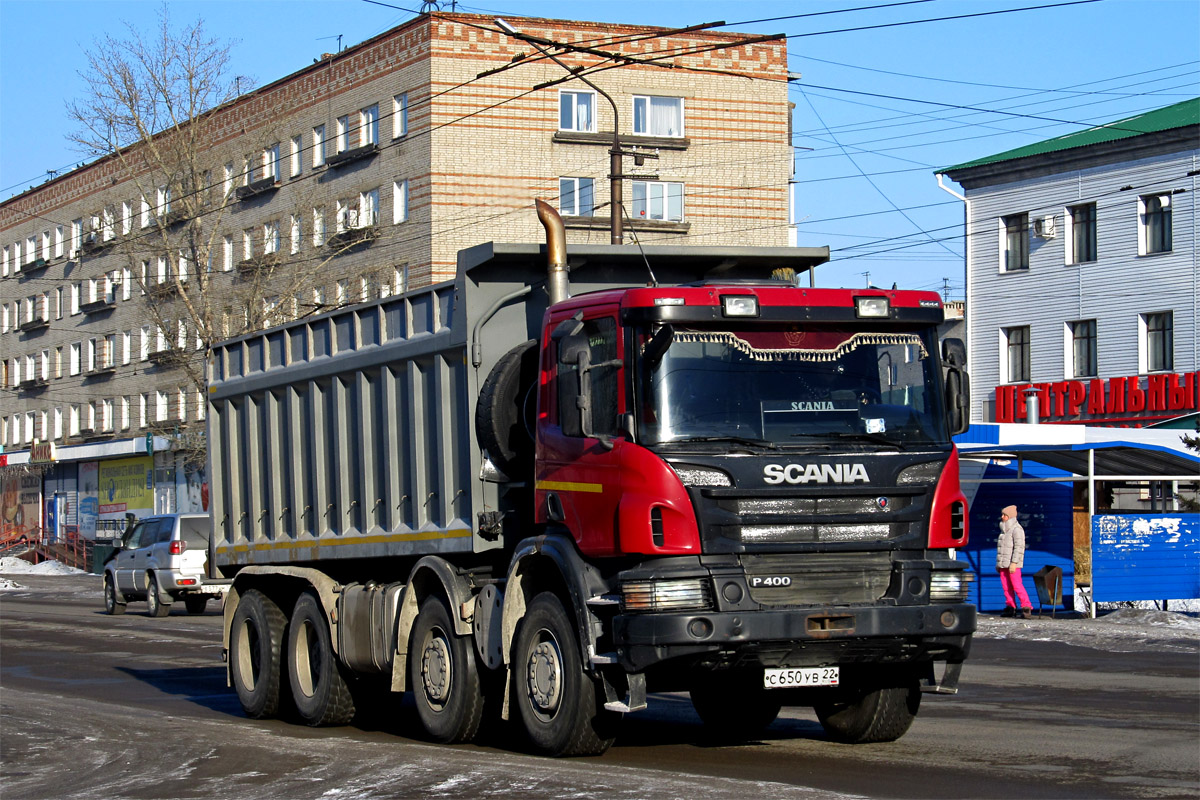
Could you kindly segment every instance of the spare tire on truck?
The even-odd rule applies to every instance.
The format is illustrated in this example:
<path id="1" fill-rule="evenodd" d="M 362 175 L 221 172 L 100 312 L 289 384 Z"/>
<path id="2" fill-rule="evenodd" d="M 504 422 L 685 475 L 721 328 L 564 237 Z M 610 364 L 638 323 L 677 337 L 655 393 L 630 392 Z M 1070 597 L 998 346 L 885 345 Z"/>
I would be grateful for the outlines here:
<path id="1" fill-rule="evenodd" d="M 479 446 L 487 452 L 493 464 L 511 479 L 518 479 L 530 473 L 534 456 L 534 430 L 537 400 L 535 389 L 537 381 L 539 352 L 536 340 L 529 340 L 506 353 L 493 367 L 481 387 L 476 411 L 475 426 Z"/>

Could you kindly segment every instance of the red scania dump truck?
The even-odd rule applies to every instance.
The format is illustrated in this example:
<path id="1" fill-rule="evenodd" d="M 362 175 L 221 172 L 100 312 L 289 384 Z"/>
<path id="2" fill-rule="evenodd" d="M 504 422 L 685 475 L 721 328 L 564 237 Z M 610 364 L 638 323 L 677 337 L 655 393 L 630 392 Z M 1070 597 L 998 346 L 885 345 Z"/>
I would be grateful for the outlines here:
<path id="1" fill-rule="evenodd" d="M 214 527 L 211 561 L 232 584 L 224 611 L 228 678 L 250 718 L 286 715 L 313 725 L 344 724 L 379 692 L 412 691 L 420 724 L 435 742 L 470 741 L 487 710 L 517 723 L 535 751 L 555 755 L 599 754 L 612 744 L 621 715 L 645 708 L 647 692 L 688 691 L 702 720 L 725 736 L 752 736 L 788 705 L 812 705 L 831 738 L 849 742 L 887 741 L 904 734 L 918 710 L 922 691 L 953 692 L 977 622 L 964 564 L 953 553 L 967 541 L 967 510 L 951 436 L 967 425 L 962 343 L 937 341 L 943 306 L 933 292 L 801 288 L 769 277 L 779 267 L 803 267 L 792 248 L 567 247 L 558 213 L 539 203 L 546 245 L 486 244 L 460 252 L 456 280 L 223 342 L 212 352 L 208 419 Z"/>

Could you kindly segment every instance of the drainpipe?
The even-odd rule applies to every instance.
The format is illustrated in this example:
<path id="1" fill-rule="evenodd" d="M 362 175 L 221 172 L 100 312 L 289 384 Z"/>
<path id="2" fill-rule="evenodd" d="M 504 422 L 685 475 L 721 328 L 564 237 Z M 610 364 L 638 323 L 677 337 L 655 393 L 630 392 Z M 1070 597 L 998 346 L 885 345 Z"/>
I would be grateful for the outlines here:
<path id="1" fill-rule="evenodd" d="M 964 320 L 966 327 L 966 342 L 968 353 L 968 366 L 974 362 L 974 355 L 972 348 L 971 324 L 969 318 L 972 302 L 972 274 L 971 270 L 972 254 L 970 236 L 971 210 L 971 201 L 964 195 L 947 186 L 944 182 L 945 173 L 936 173 L 937 181 L 939 188 L 964 203 L 964 265 L 965 297 Z M 972 386 L 972 397 L 979 397 L 976 387 Z M 968 408 L 968 421 L 972 412 Z"/>

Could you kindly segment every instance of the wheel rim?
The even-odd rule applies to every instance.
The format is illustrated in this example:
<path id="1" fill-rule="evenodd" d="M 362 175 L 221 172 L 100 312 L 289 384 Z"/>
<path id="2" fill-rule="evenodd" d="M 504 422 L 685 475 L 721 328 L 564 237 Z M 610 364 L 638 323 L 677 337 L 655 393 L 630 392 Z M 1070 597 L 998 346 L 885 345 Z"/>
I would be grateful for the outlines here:
<path id="1" fill-rule="evenodd" d="M 526 665 L 528 692 L 534 714 L 543 722 L 551 720 L 560 706 L 563 692 L 563 663 L 562 654 L 558 641 L 552 632 L 543 628 L 537 634 Z"/>
<path id="2" fill-rule="evenodd" d="M 299 690 L 307 697 L 311 697 L 315 694 L 316 684 L 315 676 L 319 671 L 319 648 L 313 646 L 316 633 L 315 629 L 310 620 L 305 620 L 296 638 L 295 656 L 294 661 L 296 665 L 296 677 Z"/>
<path id="3" fill-rule="evenodd" d="M 434 627 L 428 632 L 422 651 L 422 667 L 421 674 L 424 693 L 432 710 L 442 711 L 450 695 L 450 688 L 452 680 L 452 659 L 448 640 L 445 632 L 439 627 Z"/>
<path id="4" fill-rule="evenodd" d="M 258 656 L 258 636 L 256 628 L 251 624 L 249 620 L 245 620 L 238 632 L 238 665 L 237 676 L 239 681 L 247 691 L 253 692 L 259 681 L 260 669 L 260 660 Z"/>
<path id="5" fill-rule="evenodd" d="M 158 604 L 157 586 L 156 581 L 152 579 L 149 584 L 147 591 L 147 601 L 149 610 L 152 614 L 157 610 Z"/>

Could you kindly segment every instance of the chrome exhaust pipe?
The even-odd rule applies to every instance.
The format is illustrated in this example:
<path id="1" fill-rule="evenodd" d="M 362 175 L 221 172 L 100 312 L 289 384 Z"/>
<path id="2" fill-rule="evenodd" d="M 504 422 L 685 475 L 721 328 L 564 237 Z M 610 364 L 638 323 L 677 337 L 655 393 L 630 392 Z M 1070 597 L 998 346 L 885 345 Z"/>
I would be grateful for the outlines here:
<path id="1" fill-rule="evenodd" d="M 546 232 L 547 256 L 547 289 L 550 304 L 553 305 L 569 298 L 570 294 L 564 224 L 560 215 L 552 206 L 538 198 L 535 202 L 538 217 Z"/>

